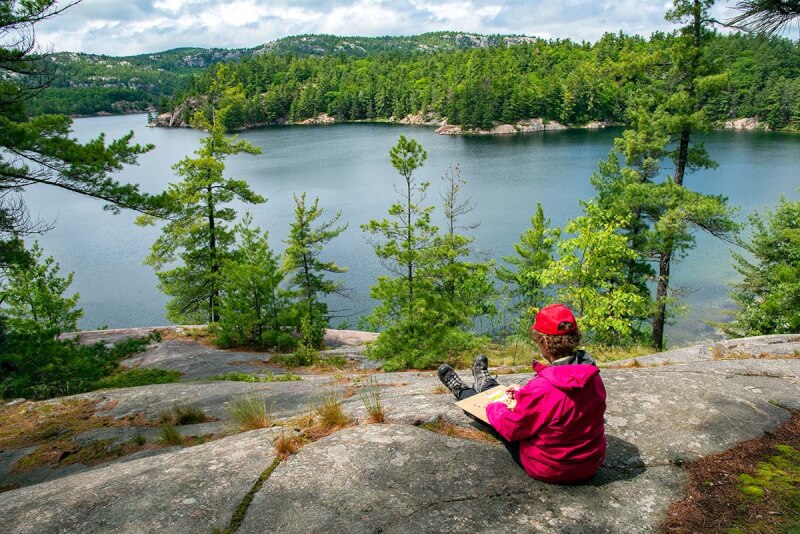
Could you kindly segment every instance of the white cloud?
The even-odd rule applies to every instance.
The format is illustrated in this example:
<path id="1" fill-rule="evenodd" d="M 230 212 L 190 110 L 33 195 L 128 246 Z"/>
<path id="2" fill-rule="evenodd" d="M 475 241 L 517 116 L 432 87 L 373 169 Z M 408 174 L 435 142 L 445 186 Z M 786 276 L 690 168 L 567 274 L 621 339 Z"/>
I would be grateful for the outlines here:
<path id="1" fill-rule="evenodd" d="M 430 31 L 455 30 L 483 33 L 510 33 L 594 41 L 606 31 L 648 35 L 656 30 L 669 31 L 674 27 L 662 18 L 669 4 L 661 0 L 565 0 L 559 1 L 489 0 L 185 0 L 84 0 L 63 14 L 37 26 L 38 41 L 44 46 L 51 44 L 53 49 L 122 55 L 150 52 L 182 46 L 220 47 L 253 47 L 282 37 L 304 33 L 328 33 L 340 35 L 411 35 Z M 729 18 L 731 11 L 720 6 L 713 10 L 719 19 Z"/>
<path id="2" fill-rule="evenodd" d="M 409 33 L 408 28 L 413 27 L 412 22 L 406 14 L 394 7 L 388 7 L 377 0 L 358 0 L 349 5 L 337 6 L 325 13 L 319 15 L 315 30 L 310 30 L 305 33 L 323 33 L 341 35 L 349 35 L 370 36 L 405 33 Z"/>

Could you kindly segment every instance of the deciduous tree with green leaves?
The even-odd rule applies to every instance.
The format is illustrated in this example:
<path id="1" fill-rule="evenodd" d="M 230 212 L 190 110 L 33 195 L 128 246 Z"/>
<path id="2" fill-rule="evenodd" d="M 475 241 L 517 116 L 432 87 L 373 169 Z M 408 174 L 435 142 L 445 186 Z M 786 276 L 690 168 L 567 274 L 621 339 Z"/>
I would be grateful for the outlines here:
<path id="1" fill-rule="evenodd" d="M 629 345 L 640 338 L 642 318 L 647 317 L 647 300 L 642 296 L 637 287 L 628 281 L 626 267 L 630 261 L 636 258 L 637 252 L 629 247 L 628 239 L 619 232 L 629 222 L 623 218 L 610 215 L 595 204 L 589 202 L 585 207 L 585 214 L 569 221 L 564 228 L 564 232 L 575 236 L 558 242 L 558 258 L 551 261 L 538 277 L 541 284 L 555 287 L 555 300 L 566 304 L 577 313 L 579 325 L 593 342 L 608 346 Z"/>
<path id="2" fill-rule="evenodd" d="M 800 332 L 800 201 L 792 201 L 782 198 L 776 210 L 750 214 L 749 219 L 753 234 L 750 240 L 738 239 L 739 243 L 751 257 L 732 251 L 736 269 L 742 276 L 742 281 L 734 285 L 731 295 L 739 308 L 735 313 L 735 319 L 732 323 L 721 326 L 730 335 L 745 336 Z"/>
<path id="3" fill-rule="evenodd" d="M 170 218 L 145 261 L 157 271 L 160 290 L 174 298 L 167 304 L 167 318 L 175 322 L 216 322 L 220 320 L 219 297 L 221 284 L 220 271 L 223 261 L 230 256 L 230 249 L 234 240 L 232 229 L 227 225 L 236 219 L 236 211 L 227 204 L 236 201 L 251 204 L 264 203 L 265 199 L 251 190 L 246 181 L 224 177 L 224 158 L 240 153 L 259 154 L 261 149 L 245 141 L 226 135 L 224 126 L 226 110 L 224 105 L 214 113 L 213 122 L 208 122 L 201 112 L 194 116 L 194 126 L 208 131 L 209 135 L 202 139 L 200 149 L 195 152 L 196 157 L 186 157 L 174 166 L 177 175 L 183 178 L 181 182 L 170 184 L 165 196 Z M 153 225 L 157 220 L 148 214 L 137 218 L 137 225 Z M 181 260 L 182 265 L 164 269 L 177 260 Z"/>
<path id="4" fill-rule="evenodd" d="M 320 348 L 330 320 L 327 303 L 322 300 L 325 296 L 342 291 L 342 284 L 326 278 L 326 274 L 339 274 L 347 271 L 346 267 L 341 267 L 332 261 L 323 261 L 320 257 L 325 245 L 345 231 L 348 224 L 336 226 L 342 214 L 338 211 L 332 219 L 316 223 L 324 211 L 319 206 L 319 199 L 315 198 L 312 204 L 306 204 L 306 192 L 298 196 L 294 194 L 295 208 L 295 220 L 291 223 L 288 239 L 284 241 L 287 245 L 284 255 L 283 268 L 289 279 L 289 287 L 297 293 L 299 315 L 307 319 L 308 324 L 303 335 L 310 338 L 303 341 L 313 347 Z"/>

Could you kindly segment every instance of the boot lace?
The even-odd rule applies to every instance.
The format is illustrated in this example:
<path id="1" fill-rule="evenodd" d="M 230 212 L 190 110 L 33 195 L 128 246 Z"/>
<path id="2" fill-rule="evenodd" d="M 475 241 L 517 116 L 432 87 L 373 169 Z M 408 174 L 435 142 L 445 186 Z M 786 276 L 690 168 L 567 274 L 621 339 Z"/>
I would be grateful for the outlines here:
<path id="1" fill-rule="evenodd" d="M 475 372 L 476 383 L 478 387 L 478 391 L 483 391 L 489 387 L 497 386 L 498 384 L 496 377 L 492 377 L 488 370 L 484 368 L 478 368 Z"/>
<path id="2" fill-rule="evenodd" d="M 460 391 L 467 388 L 465 383 L 455 374 L 457 373 L 450 371 L 445 377 L 445 384 L 448 389 L 455 392 Z"/>

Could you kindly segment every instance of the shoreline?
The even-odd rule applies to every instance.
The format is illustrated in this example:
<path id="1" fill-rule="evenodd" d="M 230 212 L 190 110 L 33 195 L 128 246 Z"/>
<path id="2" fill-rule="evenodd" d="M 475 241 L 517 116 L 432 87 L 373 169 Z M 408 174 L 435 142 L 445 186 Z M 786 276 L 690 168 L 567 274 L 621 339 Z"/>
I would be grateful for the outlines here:
<path id="1" fill-rule="evenodd" d="M 438 135 L 483 137 L 484 136 L 511 136 L 550 131 L 597 130 L 608 128 L 626 128 L 627 124 L 607 121 L 592 121 L 584 125 L 565 125 L 555 121 L 545 121 L 539 118 L 521 120 L 514 124 L 506 123 L 497 123 L 489 130 L 477 128 L 464 128 L 460 125 L 450 124 L 445 120 L 410 120 L 406 118 L 397 120 L 393 117 L 377 119 L 339 120 L 322 113 L 325 118 L 316 117 L 297 122 L 283 120 L 245 125 L 231 129 L 230 132 L 241 132 L 263 128 L 281 127 L 328 126 L 355 124 L 378 124 L 425 127 L 433 127 Z M 788 129 L 771 130 L 754 118 L 742 118 L 740 119 L 729 119 L 713 128 L 712 131 L 754 132 L 769 133 L 800 134 L 800 131 Z M 101 112 L 85 115 L 67 115 L 71 119 L 79 119 L 139 115 L 147 115 L 148 111 L 127 111 L 117 113 Z M 146 123 L 147 127 L 171 129 L 192 128 L 187 125 L 170 126 L 156 123 Z"/>

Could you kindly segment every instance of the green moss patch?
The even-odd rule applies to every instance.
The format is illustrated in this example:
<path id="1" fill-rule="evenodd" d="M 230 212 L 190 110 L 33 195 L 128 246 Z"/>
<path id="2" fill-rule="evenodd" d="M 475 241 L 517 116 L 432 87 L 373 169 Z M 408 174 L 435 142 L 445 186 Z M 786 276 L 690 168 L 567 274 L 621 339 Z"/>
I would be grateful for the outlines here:
<path id="1" fill-rule="evenodd" d="M 175 370 L 168 370 L 155 368 L 147 369 L 134 368 L 122 371 L 98 381 L 93 385 L 93 389 L 116 388 L 121 388 L 134 387 L 155 384 L 171 383 L 180 381 L 181 373 Z"/>
<path id="2" fill-rule="evenodd" d="M 691 475 L 686 498 L 672 506 L 661 528 L 661 532 L 724 532 L 746 534 L 784 534 L 800 532 L 800 411 L 793 411 L 789 419 L 777 429 L 761 438 L 740 443 L 730 450 L 693 462 L 689 467 Z"/>

